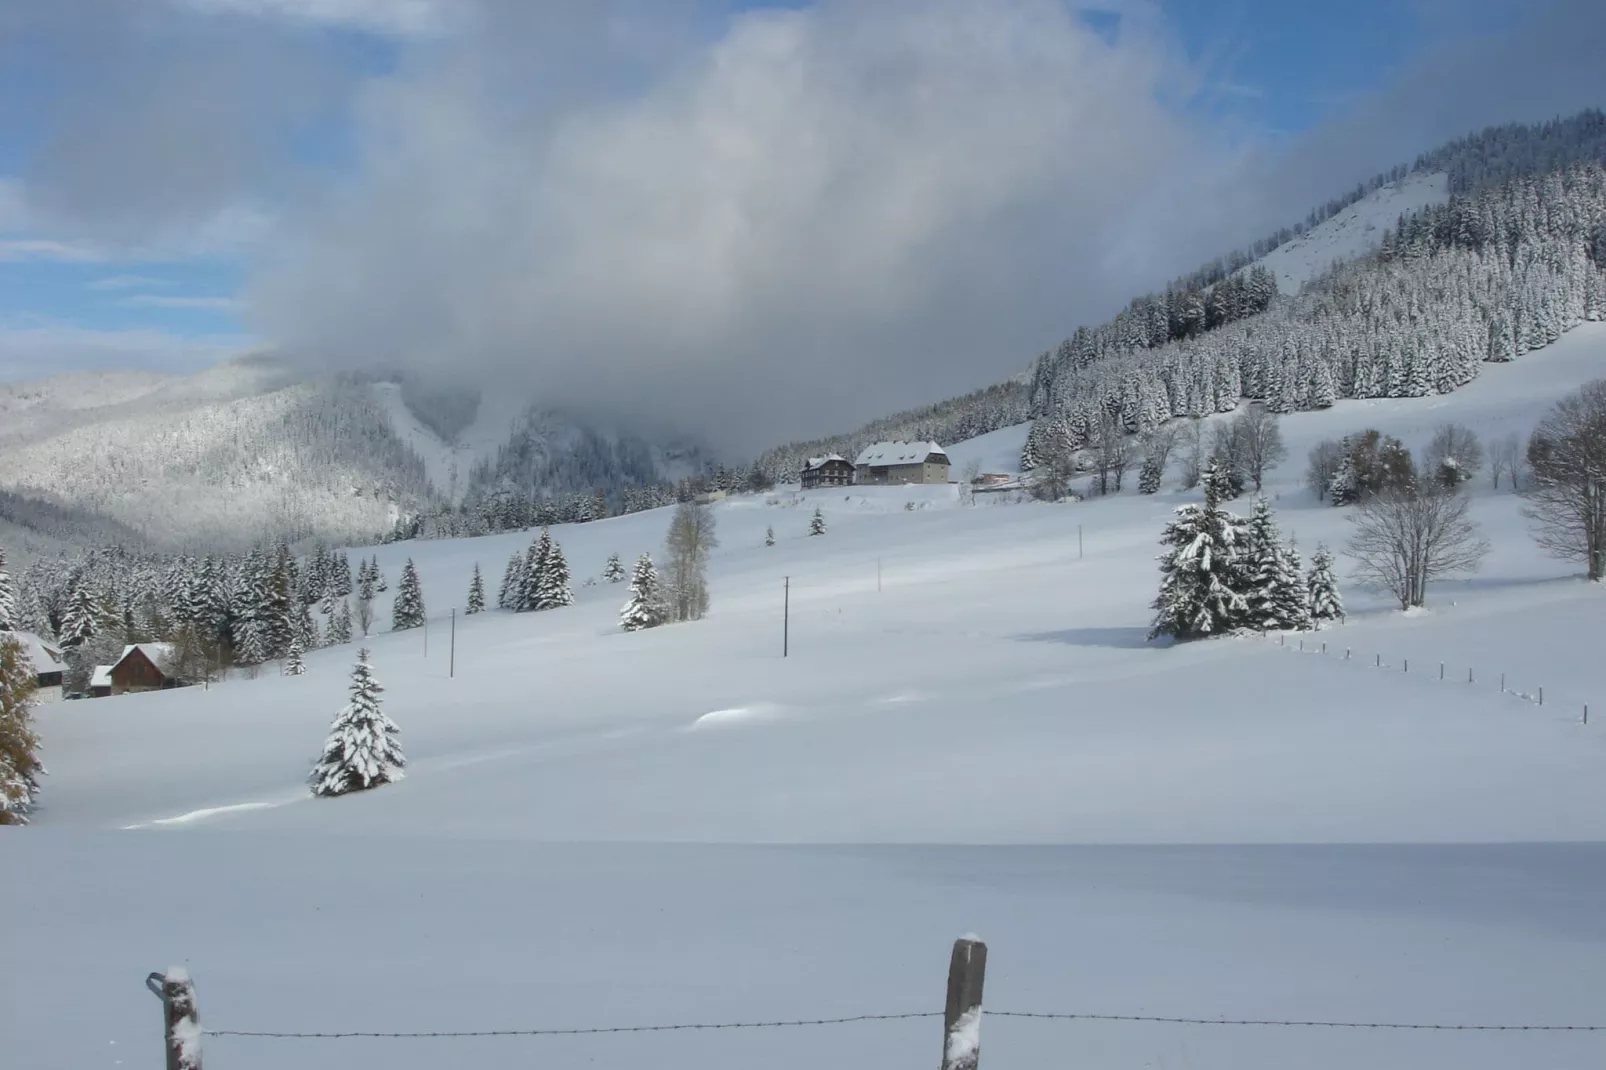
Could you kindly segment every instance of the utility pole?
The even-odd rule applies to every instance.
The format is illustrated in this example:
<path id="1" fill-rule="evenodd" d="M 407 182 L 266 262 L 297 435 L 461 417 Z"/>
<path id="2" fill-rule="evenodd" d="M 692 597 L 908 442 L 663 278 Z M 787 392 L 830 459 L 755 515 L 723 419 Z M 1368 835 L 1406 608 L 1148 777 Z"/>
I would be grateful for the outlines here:
<path id="1" fill-rule="evenodd" d="M 783 659 L 788 657 L 789 653 L 789 576 L 784 578 L 783 625 Z"/>
<path id="2" fill-rule="evenodd" d="M 450 648 L 449 661 L 449 678 L 455 678 L 455 608 L 452 608 L 451 613 Z"/>

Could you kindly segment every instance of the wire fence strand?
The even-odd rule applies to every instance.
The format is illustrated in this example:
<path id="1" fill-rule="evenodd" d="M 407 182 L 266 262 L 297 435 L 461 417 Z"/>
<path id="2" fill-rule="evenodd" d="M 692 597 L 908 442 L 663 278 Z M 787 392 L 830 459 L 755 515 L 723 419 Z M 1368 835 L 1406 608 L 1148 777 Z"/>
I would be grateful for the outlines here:
<path id="1" fill-rule="evenodd" d="M 1606 1025 L 1536 1024 L 1479 1024 L 1364 1022 L 1317 1020 L 1246 1019 L 1106 1014 L 1012 1012 L 1008 1011 L 984 1011 L 984 1017 L 1064 1020 L 1135 1022 L 1194 1025 L 1285 1027 L 1304 1027 L 1346 1029 L 1518 1032 L 1606 1032 Z"/>
<path id="2" fill-rule="evenodd" d="M 916 1012 L 895 1014 L 870 1014 L 831 1018 L 715 1023 L 693 1023 L 581 1028 L 538 1028 L 459 1031 L 397 1032 L 348 1031 L 336 1032 L 282 1032 L 202 1029 L 205 1036 L 296 1039 L 398 1038 L 403 1039 L 527 1036 L 568 1036 L 710 1030 L 744 1030 L 827 1026 L 866 1022 L 892 1021 L 943 1017 L 943 1012 Z"/>
<path id="3" fill-rule="evenodd" d="M 340 1039 L 363 1038 L 400 1039 L 567 1036 L 688 1031 L 743 1030 L 832 1026 L 859 1023 L 941 1018 L 944 1012 L 915 1012 L 806 1019 L 715 1023 L 696 1023 L 574 1028 L 538 1028 L 450 1031 L 379 1032 L 375 1031 L 291 1032 L 202 1029 L 204 1036 L 285 1039 Z M 1320 1020 L 1243 1019 L 1148 1015 L 998 1011 L 986 1010 L 983 1017 L 1064 1021 L 1092 1021 L 1214 1026 L 1390 1030 L 1501 1032 L 1606 1032 L 1606 1025 L 1371 1022 Z"/>

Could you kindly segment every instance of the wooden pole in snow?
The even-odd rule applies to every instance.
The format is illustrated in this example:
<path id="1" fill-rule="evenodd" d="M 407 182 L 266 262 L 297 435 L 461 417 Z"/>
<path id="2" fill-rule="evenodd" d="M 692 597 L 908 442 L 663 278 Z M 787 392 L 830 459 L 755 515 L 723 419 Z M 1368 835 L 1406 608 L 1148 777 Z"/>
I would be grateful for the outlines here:
<path id="1" fill-rule="evenodd" d="M 944 1018 L 944 1048 L 941 1070 L 977 1070 L 979 1062 L 979 1033 L 981 1021 L 987 949 L 985 943 L 973 937 L 956 940 L 951 955 Z"/>
<path id="2" fill-rule="evenodd" d="M 202 1070 L 200 1031 L 194 986 L 185 969 L 171 966 L 165 974 L 151 973 L 146 980 L 146 986 L 162 1000 L 164 1009 L 164 1034 L 167 1070 Z"/>
<path id="3" fill-rule="evenodd" d="M 455 607 L 451 612 L 451 619 L 449 665 L 449 678 L 455 678 Z"/>
<path id="4" fill-rule="evenodd" d="M 789 576 L 784 578 L 783 599 L 783 659 L 789 656 Z"/>

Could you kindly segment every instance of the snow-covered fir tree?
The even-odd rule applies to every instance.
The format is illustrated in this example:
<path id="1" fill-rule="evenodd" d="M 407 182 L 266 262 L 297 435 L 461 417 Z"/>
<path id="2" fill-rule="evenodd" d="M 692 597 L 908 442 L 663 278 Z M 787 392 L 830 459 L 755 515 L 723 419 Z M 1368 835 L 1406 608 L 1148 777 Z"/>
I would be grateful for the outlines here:
<path id="1" fill-rule="evenodd" d="M 1280 627 L 1291 630 L 1309 630 L 1312 626 L 1309 590 L 1297 549 L 1290 540 L 1278 548 L 1278 579 L 1274 586 L 1273 613 L 1280 622 Z"/>
<path id="2" fill-rule="evenodd" d="M 311 612 L 311 605 L 297 598 L 294 603 L 291 640 L 300 642 L 303 654 L 308 651 L 317 649 L 321 644 L 318 626 Z"/>
<path id="3" fill-rule="evenodd" d="M 1248 612 L 1242 555 L 1246 538 L 1243 520 L 1221 508 L 1220 490 L 1223 481 L 1213 461 L 1203 478 L 1205 497 L 1202 505 L 1187 504 L 1176 509 L 1176 518 L 1168 524 L 1160 542 L 1169 549 L 1160 556 L 1161 588 L 1153 607 L 1156 613 L 1149 637 L 1199 638 L 1226 633 L 1244 625 Z"/>
<path id="4" fill-rule="evenodd" d="M 470 615 L 479 613 L 485 610 L 485 598 L 484 583 L 478 563 L 474 563 L 469 589 L 465 614 Z"/>
<path id="5" fill-rule="evenodd" d="M 766 529 L 764 544 L 767 547 L 773 547 L 776 542 L 773 526 L 768 526 Z"/>
<path id="6" fill-rule="evenodd" d="M 636 563 L 630 584 L 630 597 L 621 611 L 620 625 L 624 631 L 636 631 L 654 627 L 664 623 L 666 616 L 665 595 L 661 588 L 656 570 L 649 554 L 643 553 Z"/>
<path id="7" fill-rule="evenodd" d="M 543 539 L 547 544 L 546 551 L 541 560 L 535 580 L 535 608 L 539 610 L 554 609 L 572 605 L 574 600 L 570 584 L 571 576 L 561 546 L 543 531 Z"/>
<path id="8" fill-rule="evenodd" d="M 1342 454 L 1336 471 L 1328 482 L 1327 491 L 1331 503 L 1335 506 L 1345 506 L 1355 502 L 1359 494 L 1359 485 L 1353 458 L 1350 451 L 1348 438 L 1341 441 Z"/>
<path id="9" fill-rule="evenodd" d="M 513 608 L 519 612 L 531 612 L 540 608 L 540 586 L 552 548 L 552 541 L 549 529 L 543 528 L 540 535 L 532 542 L 526 553 L 521 567 L 519 588 Z"/>
<path id="10" fill-rule="evenodd" d="M 392 629 L 398 631 L 421 627 L 425 622 L 425 609 L 418 574 L 413 561 L 410 557 L 404 566 L 392 610 Z"/>
<path id="11" fill-rule="evenodd" d="M 70 598 L 64 614 L 59 634 L 61 643 L 67 648 L 75 648 L 92 638 L 100 629 L 100 615 L 86 577 L 81 573 L 72 584 Z"/>
<path id="12" fill-rule="evenodd" d="M 283 674 L 289 676 L 297 676 L 305 674 L 306 670 L 304 659 L 303 641 L 299 635 L 292 637 L 284 665 Z"/>
<path id="13" fill-rule="evenodd" d="M 1140 473 L 1138 483 L 1138 489 L 1141 494 L 1155 494 L 1161 489 L 1163 470 L 1156 457 L 1150 456 L 1145 458 Z"/>
<path id="14" fill-rule="evenodd" d="M 373 584 L 376 591 L 380 593 L 386 593 L 389 589 L 388 581 L 380 568 L 376 554 L 372 561 L 370 569 Z"/>
<path id="15" fill-rule="evenodd" d="M 808 534 L 811 536 L 823 535 L 827 529 L 826 522 L 820 507 L 816 507 L 810 522 L 808 530 Z"/>
<path id="16" fill-rule="evenodd" d="M 625 579 L 627 574 L 618 553 L 612 553 L 607 560 L 603 573 L 603 579 L 610 583 L 618 583 Z"/>
<path id="17" fill-rule="evenodd" d="M 326 637 L 328 645 L 342 645 L 350 643 L 353 637 L 353 625 L 349 597 L 338 597 L 335 610 L 331 615 Z"/>
<path id="18" fill-rule="evenodd" d="M 38 778 L 44 771 L 38 759 L 38 739 L 32 728 L 32 706 L 35 689 L 35 671 L 19 640 L 8 632 L 0 632 L 0 825 L 26 824 L 38 793 Z"/>
<path id="19" fill-rule="evenodd" d="M 1292 545 L 1283 542 L 1268 501 L 1263 494 L 1256 494 L 1251 515 L 1244 528 L 1243 565 L 1244 593 L 1248 609 L 1242 626 L 1264 631 L 1283 630 L 1303 630 L 1309 626 L 1308 595 L 1305 579 L 1300 570 L 1297 552 Z"/>
<path id="20" fill-rule="evenodd" d="M 509 560 L 502 580 L 497 602 L 498 608 L 506 610 L 517 608 L 519 594 L 523 588 L 523 573 L 524 555 L 515 553 Z"/>
<path id="21" fill-rule="evenodd" d="M 1333 559 L 1331 552 L 1324 545 L 1319 545 L 1312 557 L 1310 573 L 1307 578 L 1309 618 L 1313 627 L 1320 628 L 1330 623 L 1343 621 L 1345 617 L 1343 604 L 1332 569 Z"/>
<path id="22" fill-rule="evenodd" d="M 22 630 L 18 617 L 18 605 L 15 586 L 6 566 L 6 558 L 4 548 L 0 546 L 0 631 Z"/>
<path id="23" fill-rule="evenodd" d="M 336 715 L 320 759 L 311 771 L 309 782 L 313 796 L 328 797 L 371 788 L 401 779 L 406 762 L 398 740 L 399 729 L 381 709 L 382 688 L 372 672 L 368 649 L 361 649 L 352 672 L 348 704 Z"/>
<path id="24" fill-rule="evenodd" d="M 240 621 L 235 629 L 234 638 L 234 660 L 236 664 L 246 667 L 257 667 L 270 660 L 268 639 L 265 628 L 261 621 L 253 618 Z"/>

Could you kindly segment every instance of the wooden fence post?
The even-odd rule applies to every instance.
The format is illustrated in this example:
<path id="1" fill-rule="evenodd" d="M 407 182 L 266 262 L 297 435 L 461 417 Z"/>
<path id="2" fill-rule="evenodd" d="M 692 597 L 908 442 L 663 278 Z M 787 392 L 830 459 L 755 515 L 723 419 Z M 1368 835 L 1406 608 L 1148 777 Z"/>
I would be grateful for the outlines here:
<path id="1" fill-rule="evenodd" d="M 201 1037 L 194 985 L 184 967 L 173 966 L 165 974 L 151 973 L 146 980 L 146 986 L 162 1000 L 164 1011 L 164 1034 L 167 1070 L 202 1070 Z"/>
<path id="2" fill-rule="evenodd" d="M 985 943 L 972 936 L 955 941 L 951 957 L 944 1018 L 944 1047 L 941 1070 L 977 1070 L 979 1062 L 979 1041 L 987 951 Z"/>

